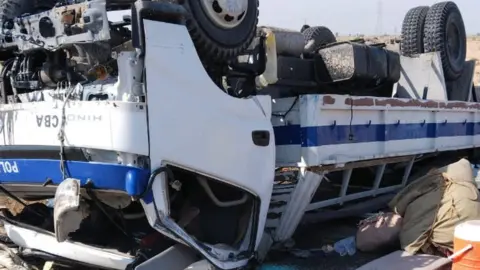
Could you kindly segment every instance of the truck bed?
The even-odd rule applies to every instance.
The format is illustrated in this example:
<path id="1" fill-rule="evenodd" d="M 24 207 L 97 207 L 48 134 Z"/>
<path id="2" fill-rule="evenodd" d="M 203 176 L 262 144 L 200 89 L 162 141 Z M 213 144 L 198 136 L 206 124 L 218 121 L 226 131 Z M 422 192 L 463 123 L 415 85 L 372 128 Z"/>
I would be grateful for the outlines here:
<path id="1" fill-rule="evenodd" d="M 274 127 L 277 155 L 277 166 L 298 166 L 313 167 L 374 159 L 387 158 L 463 149 L 474 148 L 480 144 L 480 122 L 478 114 L 480 103 L 449 101 L 418 100 L 395 98 L 365 97 L 356 97 L 341 95 L 304 95 L 297 97 L 278 99 L 273 101 L 272 123 Z"/>

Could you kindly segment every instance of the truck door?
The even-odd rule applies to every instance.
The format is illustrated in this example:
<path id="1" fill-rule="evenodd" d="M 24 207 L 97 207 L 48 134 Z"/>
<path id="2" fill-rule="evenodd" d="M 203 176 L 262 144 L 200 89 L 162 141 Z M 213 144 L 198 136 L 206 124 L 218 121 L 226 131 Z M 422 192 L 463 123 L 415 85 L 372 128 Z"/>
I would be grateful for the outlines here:
<path id="1" fill-rule="evenodd" d="M 146 94 L 148 117 L 150 159 L 152 171 L 163 166 L 171 166 L 193 172 L 200 177 L 207 177 L 242 190 L 252 195 L 257 202 L 251 217 L 250 231 L 247 236 L 250 240 L 243 243 L 239 249 L 247 249 L 252 252 L 256 249 L 262 236 L 272 191 L 275 165 L 275 145 L 272 126 L 270 121 L 271 109 L 271 99 L 267 95 L 243 99 L 231 97 L 216 86 L 207 74 L 200 61 L 187 29 L 182 25 L 161 22 L 150 20 L 143 20 L 145 74 L 144 87 Z M 152 224 L 156 221 L 153 204 L 165 219 L 164 227 L 171 212 L 169 183 L 164 174 L 160 174 L 152 186 L 153 197 L 149 200 L 144 200 L 144 206 Z M 231 269 L 245 263 L 240 258 L 230 259 L 219 249 L 214 249 L 217 256 L 199 251 L 218 267 L 224 269 Z M 188 238 L 188 233 L 183 232 L 176 224 L 169 229 L 178 230 L 175 237 Z"/>

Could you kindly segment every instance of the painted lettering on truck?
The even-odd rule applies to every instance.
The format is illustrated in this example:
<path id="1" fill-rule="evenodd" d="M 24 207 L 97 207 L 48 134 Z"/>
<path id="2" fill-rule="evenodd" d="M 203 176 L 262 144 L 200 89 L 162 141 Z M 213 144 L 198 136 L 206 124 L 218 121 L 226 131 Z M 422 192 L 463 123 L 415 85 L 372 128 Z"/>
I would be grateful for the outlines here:
<path id="1" fill-rule="evenodd" d="M 11 162 L 7 161 L 0 161 L 0 174 L 6 174 L 19 173 L 19 169 L 17 164 L 15 161 Z"/>
<path id="2" fill-rule="evenodd" d="M 61 116 L 55 115 L 37 115 L 36 117 L 37 127 L 54 128 L 60 126 L 61 122 Z M 65 114 L 66 123 L 70 122 L 81 121 L 93 122 L 94 121 L 102 121 L 102 116 L 100 115 L 85 115 L 71 114 L 67 114 L 66 116 Z"/>

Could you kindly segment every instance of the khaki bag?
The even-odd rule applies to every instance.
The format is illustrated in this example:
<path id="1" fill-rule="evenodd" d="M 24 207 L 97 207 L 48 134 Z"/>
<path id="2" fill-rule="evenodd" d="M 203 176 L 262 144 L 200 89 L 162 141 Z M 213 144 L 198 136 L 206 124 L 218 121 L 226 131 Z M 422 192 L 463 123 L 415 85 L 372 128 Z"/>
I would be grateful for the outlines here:
<path id="1" fill-rule="evenodd" d="M 438 251 L 444 253 L 453 251 L 453 235 L 455 226 L 467 220 L 480 220 L 480 199 L 479 192 L 473 178 L 473 174 L 470 162 L 464 158 L 459 161 L 434 170 L 414 181 L 397 194 L 395 198 L 389 204 L 391 209 L 396 213 L 402 216 L 402 228 L 399 236 L 402 249 L 412 254 L 420 252 L 434 254 Z"/>

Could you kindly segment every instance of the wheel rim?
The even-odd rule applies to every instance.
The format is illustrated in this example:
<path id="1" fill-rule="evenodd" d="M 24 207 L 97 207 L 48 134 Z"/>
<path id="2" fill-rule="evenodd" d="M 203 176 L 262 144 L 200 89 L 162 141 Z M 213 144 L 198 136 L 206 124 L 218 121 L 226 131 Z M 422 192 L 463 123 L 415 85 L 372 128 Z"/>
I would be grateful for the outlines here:
<path id="1" fill-rule="evenodd" d="M 237 27 L 244 19 L 247 11 L 248 5 L 248 0 L 200 0 L 205 11 L 209 18 L 218 26 L 225 29 L 231 29 Z"/>

